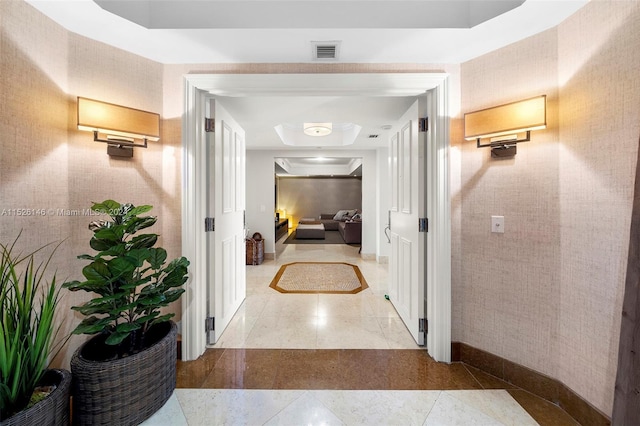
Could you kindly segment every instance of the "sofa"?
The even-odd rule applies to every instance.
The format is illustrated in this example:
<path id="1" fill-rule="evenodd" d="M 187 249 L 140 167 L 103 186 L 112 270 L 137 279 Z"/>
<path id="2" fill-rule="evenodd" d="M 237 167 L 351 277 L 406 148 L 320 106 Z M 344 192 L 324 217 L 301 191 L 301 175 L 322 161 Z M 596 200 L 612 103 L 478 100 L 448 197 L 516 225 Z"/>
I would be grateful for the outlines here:
<path id="1" fill-rule="evenodd" d="M 355 208 L 351 210 L 341 210 L 334 214 L 321 214 L 318 221 L 323 224 L 326 231 L 339 231 L 346 244 L 357 244 L 361 243 L 361 232 L 362 227 L 361 216 L 361 212 Z"/>
<path id="2" fill-rule="evenodd" d="M 319 218 L 319 220 L 324 226 L 326 231 L 338 231 L 338 225 L 339 221 L 333 219 L 335 215 L 336 214 L 321 214 Z"/>
<path id="3" fill-rule="evenodd" d="M 362 225 L 362 221 L 352 220 L 347 221 L 338 223 L 338 229 L 346 244 L 361 244 Z"/>

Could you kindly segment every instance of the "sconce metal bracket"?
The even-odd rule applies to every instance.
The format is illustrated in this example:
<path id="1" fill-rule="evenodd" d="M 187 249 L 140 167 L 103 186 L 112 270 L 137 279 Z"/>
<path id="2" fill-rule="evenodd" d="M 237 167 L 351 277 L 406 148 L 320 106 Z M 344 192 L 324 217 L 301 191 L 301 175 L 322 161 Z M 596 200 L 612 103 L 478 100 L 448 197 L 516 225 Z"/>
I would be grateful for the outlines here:
<path id="1" fill-rule="evenodd" d="M 518 139 L 492 140 L 491 142 L 482 144 L 480 138 L 477 138 L 477 148 L 486 147 L 491 147 L 491 158 L 501 158 L 512 157 L 517 154 L 517 148 L 516 144 L 530 141 L 530 131 L 526 131 L 526 137 Z"/>
<path id="2" fill-rule="evenodd" d="M 520 139 L 516 139 L 496 140 L 486 143 L 482 144 L 480 138 L 476 138 L 477 144 L 477 148 L 486 147 L 492 147 L 492 148 L 504 146 L 514 145 L 518 143 L 526 142 L 530 141 L 530 131 L 526 131 L 526 137 Z"/>
<path id="3" fill-rule="evenodd" d="M 144 143 L 142 144 L 136 143 L 131 140 L 125 139 L 114 138 L 102 139 L 99 136 L 98 131 L 93 131 L 94 135 L 94 141 L 108 144 L 107 150 L 107 154 L 112 157 L 133 158 L 133 148 L 136 147 L 147 148 L 148 144 L 147 138 L 143 138 Z"/>
<path id="4" fill-rule="evenodd" d="M 129 147 L 125 147 L 114 145 L 108 145 L 107 148 L 107 154 L 111 157 L 132 158 L 133 156 L 133 148 Z"/>
<path id="5" fill-rule="evenodd" d="M 512 157 L 517 154 L 517 147 L 514 143 L 514 145 L 502 145 L 491 149 L 491 158 L 501 158 Z"/>
<path id="6" fill-rule="evenodd" d="M 122 147 L 136 147 L 147 148 L 148 146 L 147 142 L 147 138 L 143 138 L 144 144 L 137 144 L 127 139 L 117 139 L 119 138 L 103 139 L 99 138 L 98 131 L 93 131 L 94 137 L 94 141 L 97 142 L 106 143 L 113 146 Z"/>

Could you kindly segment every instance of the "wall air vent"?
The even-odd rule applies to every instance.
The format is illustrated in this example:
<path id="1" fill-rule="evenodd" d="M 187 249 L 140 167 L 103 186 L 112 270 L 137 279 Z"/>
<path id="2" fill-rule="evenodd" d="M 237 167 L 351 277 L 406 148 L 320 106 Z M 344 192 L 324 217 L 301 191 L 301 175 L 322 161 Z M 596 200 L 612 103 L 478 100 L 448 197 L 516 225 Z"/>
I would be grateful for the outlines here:
<path id="1" fill-rule="evenodd" d="M 315 61 L 338 61 L 339 56 L 340 41 L 324 41 L 326 42 L 317 41 L 311 42 L 312 46 L 312 59 Z"/>
<path id="2" fill-rule="evenodd" d="M 371 134 L 367 137 L 373 139 L 375 138 L 377 138 L 380 136 L 377 134 Z"/>

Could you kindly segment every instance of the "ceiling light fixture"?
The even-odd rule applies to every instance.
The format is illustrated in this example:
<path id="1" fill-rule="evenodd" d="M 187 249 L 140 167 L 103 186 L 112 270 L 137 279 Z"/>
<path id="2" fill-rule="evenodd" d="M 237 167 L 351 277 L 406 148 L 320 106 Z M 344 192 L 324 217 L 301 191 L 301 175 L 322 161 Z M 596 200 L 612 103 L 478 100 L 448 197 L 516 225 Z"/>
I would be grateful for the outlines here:
<path id="1" fill-rule="evenodd" d="M 326 136 L 332 133 L 332 123 L 304 123 L 303 127 L 304 129 L 304 133 L 309 136 L 315 136 L 313 137 L 322 136 Z"/>

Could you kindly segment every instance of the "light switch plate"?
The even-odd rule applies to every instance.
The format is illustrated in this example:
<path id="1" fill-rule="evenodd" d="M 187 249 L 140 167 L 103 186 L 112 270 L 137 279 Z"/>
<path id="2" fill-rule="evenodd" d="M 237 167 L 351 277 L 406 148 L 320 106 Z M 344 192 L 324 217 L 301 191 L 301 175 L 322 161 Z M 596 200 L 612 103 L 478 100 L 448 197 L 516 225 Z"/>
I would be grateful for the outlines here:
<path id="1" fill-rule="evenodd" d="M 504 233 L 504 216 L 491 216 L 491 232 L 494 233 Z"/>

